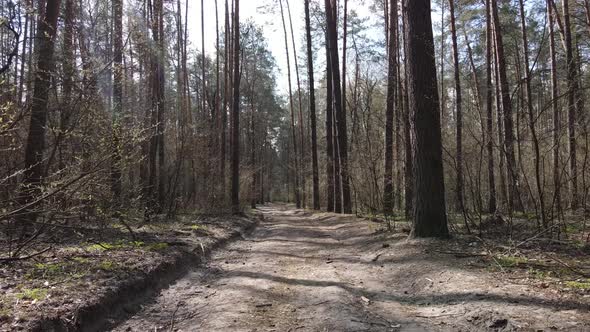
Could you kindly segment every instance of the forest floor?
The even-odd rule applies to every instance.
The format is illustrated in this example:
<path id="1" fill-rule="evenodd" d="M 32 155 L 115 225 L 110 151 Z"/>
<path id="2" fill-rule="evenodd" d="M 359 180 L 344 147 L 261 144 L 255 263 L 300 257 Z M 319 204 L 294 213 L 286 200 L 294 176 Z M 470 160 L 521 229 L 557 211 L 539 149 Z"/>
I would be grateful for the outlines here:
<path id="1" fill-rule="evenodd" d="M 108 328 L 109 316 L 125 315 L 136 311 L 138 301 L 153 295 L 206 257 L 212 250 L 255 226 L 257 216 L 233 216 L 228 214 L 215 216 L 205 215 L 183 215 L 173 220 L 144 223 L 142 218 L 127 225 L 133 228 L 133 234 L 122 224 L 80 227 L 68 225 L 50 226 L 28 249 L 29 253 L 43 253 L 27 259 L 10 261 L 5 258 L 8 252 L 4 244 L 9 242 L 0 235 L 0 316 L 0 331 L 55 331 L 92 330 Z"/>
<path id="2" fill-rule="evenodd" d="M 586 277 L 590 266 L 587 247 L 572 247 L 559 241 L 529 241 L 512 246 L 472 236 L 456 236 L 451 240 L 407 240 L 407 227 L 397 227 L 399 232 L 386 232 L 383 224 L 352 216 L 296 210 L 283 205 L 272 205 L 259 208 L 266 217 L 252 234 L 216 252 L 205 265 L 193 270 L 158 295 L 142 305 L 140 310 L 116 327 L 116 331 L 424 331 L 590 331 L 590 280 Z"/>

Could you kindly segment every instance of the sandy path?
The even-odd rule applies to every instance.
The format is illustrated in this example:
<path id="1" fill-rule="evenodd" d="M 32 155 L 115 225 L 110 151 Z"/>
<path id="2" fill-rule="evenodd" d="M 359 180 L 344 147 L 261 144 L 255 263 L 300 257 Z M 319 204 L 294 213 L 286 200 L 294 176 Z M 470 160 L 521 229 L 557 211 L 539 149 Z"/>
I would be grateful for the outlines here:
<path id="1" fill-rule="evenodd" d="M 396 238 L 374 235 L 377 225 L 348 216 L 337 216 L 330 214 L 311 214 L 303 211 L 287 210 L 281 206 L 261 207 L 266 219 L 251 235 L 214 254 L 207 265 L 193 271 L 164 291 L 153 301 L 144 305 L 141 311 L 117 327 L 116 331 L 406 331 L 534 330 L 549 327 L 571 331 L 590 330 L 587 304 L 575 303 L 539 296 L 538 290 L 519 285 L 507 285 L 479 272 L 462 269 L 456 262 L 424 255 L 419 242 L 406 242 L 401 234 Z"/>

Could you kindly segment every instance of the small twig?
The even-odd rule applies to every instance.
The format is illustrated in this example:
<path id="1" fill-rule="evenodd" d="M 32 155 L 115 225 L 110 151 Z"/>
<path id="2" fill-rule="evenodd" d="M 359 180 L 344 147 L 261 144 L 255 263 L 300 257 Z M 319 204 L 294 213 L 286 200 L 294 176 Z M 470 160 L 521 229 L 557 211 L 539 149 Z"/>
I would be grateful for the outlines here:
<path id="1" fill-rule="evenodd" d="M 439 251 L 435 250 L 434 252 L 445 254 L 453 255 L 458 258 L 478 257 L 482 257 L 489 256 L 489 254 L 485 253 L 472 253 L 466 252 L 446 251 Z"/>
<path id="2" fill-rule="evenodd" d="M 213 292 L 205 296 L 204 298 L 207 299 L 216 294 L 218 292 L 216 291 Z"/>
<path id="3" fill-rule="evenodd" d="M 576 268 L 571 266 L 565 262 L 554 256 L 549 254 L 546 254 L 547 256 L 559 264 L 565 267 L 573 272 L 582 276 L 586 278 L 590 278 L 590 274 L 584 272 Z"/>
<path id="4" fill-rule="evenodd" d="M 380 326 L 389 327 L 389 325 L 383 323 L 373 322 L 364 321 L 353 319 L 351 319 L 351 322 L 361 323 L 363 324 L 376 325 Z"/>
<path id="5" fill-rule="evenodd" d="M 37 256 L 41 255 L 46 252 L 54 248 L 50 247 L 49 247 L 45 249 L 33 254 L 26 256 L 16 257 L 12 257 L 0 258 L 0 262 L 8 262 L 25 260 L 30 259 Z"/>
<path id="6" fill-rule="evenodd" d="M 383 253 L 380 253 L 376 255 L 371 261 L 372 262 L 376 262 L 379 258 L 379 257 L 383 255 Z"/>
<path id="7" fill-rule="evenodd" d="M 177 304 L 175 309 L 172 315 L 171 320 L 169 331 L 174 331 L 175 319 L 176 314 L 180 306 L 180 300 Z"/>
<path id="8" fill-rule="evenodd" d="M 449 316 L 453 316 L 462 315 L 459 313 L 446 313 L 448 314 L 431 315 L 432 316 L 422 315 L 416 315 L 413 317 L 426 318 L 435 318 Z"/>

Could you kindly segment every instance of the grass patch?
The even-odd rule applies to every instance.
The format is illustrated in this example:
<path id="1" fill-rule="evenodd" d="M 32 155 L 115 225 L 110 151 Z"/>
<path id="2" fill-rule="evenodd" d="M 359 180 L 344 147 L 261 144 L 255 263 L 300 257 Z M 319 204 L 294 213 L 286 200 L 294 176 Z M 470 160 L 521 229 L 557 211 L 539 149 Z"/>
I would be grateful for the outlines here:
<path id="1" fill-rule="evenodd" d="M 8 301 L 6 297 L 1 295 L 0 296 L 0 323 L 3 319 L 4 318 L 9 317 L 11 316 L 11 312 L 9 308 L 8 307 Z"/>
<path id="2" fill-rule="evenodd" d="M 86 246 L 86 250 L 91 251 L 108 251 L 113 250 L 136 249 L 142 249 L 154 251 L 165 249 L 168 247 L 168 243 L 162 242 L 150 243 L 146 243 L 142 241 L 118 241 L 113 243 L 105 242 L 98 243 Z"/>
<path id="3" fill-rule="evenodd" d="M 191 229 L 197 231 L 207 231 L 207 227 L 203 225 L 195 224 L 194 224 L 190 226 Z"/>
<path id="4" fill-rule="evenodd" d="M 496 262 L 503 267 L 507 268 L 514 267 L 527 263 L 527 259 L 525 258 L 513 256 L 497 256 L 496 258 Z"/>
<path id="5" fill-rule="evenodd" d="M 167 244 L 169 243 L 160 242 L 159 243 L 155 243 L 147 245 L 146 248 L 147 249 L 151 251 L 155 251 L 167 249 L 169 245 Z"/>
<path id="6" fill-rule="evenodd" d="M 98 266 L 101 270 L 108 271 L 112 271 L 118 266 L 112 261 L 108 261 L 108 260 L 106 261 L 102 261 Z"/>
<path id="7" fill-rule="evenodd" d="M 579 281 L 569 281 L 565 282 L 565 285 L 570 288 L 582 290 L 590 290 L 590 279 L 588 279 L 584 281 L 577 280 Z"/>
<path id="8" fill-rule="evenodd" d="M 74 257 L 72 260 L 78 264 L 89 264 L 90 262 L 91 261 L 87 258 L 81 257 Z"/>
<path id="9" fill-rule="evenodd" d="M 64 274 L 65 267 L 63 263 L 37 263 L 26 275 L 25 273 L 25 278 L 29 280 L 33 279 L 42 278 L 46 278 L 53 279 L 58 277 Z"/>
<path id="10" fill-rule="evenodd" d="M 19 293 L 16 294 L 16 297 L 23 300 L 38 300 L 36 301 L 42 300 L 46 298 L 49 292 L 45 289 L 35 288 L 32 289 L 23 289 L 23 292 Z"/>

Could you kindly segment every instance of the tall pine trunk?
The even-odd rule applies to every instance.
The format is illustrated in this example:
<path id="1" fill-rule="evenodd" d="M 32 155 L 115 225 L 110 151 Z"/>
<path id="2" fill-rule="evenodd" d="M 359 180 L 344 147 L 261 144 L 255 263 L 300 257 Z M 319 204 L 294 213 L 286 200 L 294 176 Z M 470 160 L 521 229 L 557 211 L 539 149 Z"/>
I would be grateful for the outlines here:
<path id="1" fill-rule="evenodd" d="M 290 59 L 288 37 L 282 1 L 283 0 L 279 0 L 284 36 L 285 48 L 287 63 L 288 90 L 289 96 L 289 103 L 291 119 L 291 127 L 294 155 L 292 156 L 294 163 L 294 175 L 295 181 L 294 190 L 296 205 L 297 208 L 301 208 L 301 195 L 299 179 L 300 179 L 300 173 L 298 157 L 298 147 L 296 127 L 295 120 L 295 116 L 294 105 L 291 81 L 291 74 Z"/>
<path id="2" fill-rule="evenodd" d="M 331 68 L 333 94 L 334 100 L 334 113 L 336 121 L 337 135 L 337 149 L 339 160 L 339 175 L 342 186 L 342 213 L 352 213 L 348 160 L 348 153 L 346 115 L 343 111 L 342 104 L 342 88 L 341 84 L 338 51 L 338 38 L 337 31 L 336 8 L 334 3 L 330 0 L 325 0 L 326 16 L 327 20 L 328 44 L 331 61 L 330 62 Z"/>
<path id="3" fill-rule="evenodd" d="M 233 147 L 232 151 L 231 168 L 232 169 L 231 192 L 232 211 L 235 215 L 241 212 L 240 203 L 240 0 L 235 0 L 234 9 L 234 32 L 233 55 L 234 59 L 233 64 L 233 96 L 232 115 L 233 119 L 232 134 L 232 141 Z"/>
<path id="4" fill-rule="evenodd" d="M 562 209 L 561 202 L 561 186 L 560 151 L 560 146 L 561 124 L 560 113 L 558 105 L 558 84 L 555 40 L 554 23 L 554 17 L 553 8 L 550 3 L 551 0 L 547 0 L 547 17 L 549 29 L 550 53 L 551 79 L 551 101 L 553 120 L 553 143 L 554 147 L 553 152 L 553 174 L 554 196 L 555 208 L 560 215 Z"/>
<path id="5" fill-rule="evenodd" d="M 383 213 L 386 215 L 392 215 L 394 206 L 393 171 L 393 159 L 394 155 L 393 136 L 394 116 L 396 105 L 396 96 L 397 86 L 396 88 L 397 66 L 396 52 L 397 44 L 397 37 L 395 33 L 395 27 L 397 24 L 397 0 L 392 0 L 388 6 L 390 10 L 388 16 L 392 21 L 387 23 L 389 30 L 387 39 L 389 43 L 387 47 L 388 61 L 388 77 L 387 88 L 386 111 L 385 138 L 385 163 L 383 205 Z"/>
<path id="6" fill-rule="evenodd" d="M 17 219 L 17 224 L 25 231 L 31 223 L 35 221 L 37 214 L 34 210 L 32 204 L 37 196 L 41 194 L 44 168 L 44 152 L 46 141 L 45 137 L 48 112 L 48 99 L 52 76 L 55 69 L 54 48 L 60 5 L 60 0 L 47 0 L 45 8 L 39 8 L 43 18 L 38 21 L 35 50 L 38 54 L 33 91 L 29 129 L 25 149 L 24 171 L 18 199 L 19 203 L 24 209 Z"/>
<path id="7" fill-rule="evenodd" d="M 315 94 L 313 64 L 313 62 L 311 28 L 310 19 L 309 0 L 304 0 L 305 12 L 306 33 L 308 69 L 309 97 L 310 124 L 311 128 L 312 170 L 313 192 L 313 210 L 320 210 L 319 179 L 318 163 L 317 142 L 316 113 L 315 106 Z"/>
<path id="8" fill-rule="evenodd" d="M 494 166 L 494 155 L 493 148 L 494 144 L 493 123 L 493 103 L 492 66 L 492 52 L 493 38 L 490 8 L 490 0 L 486 0 L 486 86 L 486 136 L 487 140 L 486 145 L 487 150 L 488 182 L 488 187 L 489 195 L 487 209 L 488 213 L 494 213 L 497 207 L 495 181 Z"/>
<path id="9" fill-rule="evenodd" d="M 333 91 L 331 69 L 331 62 L 328 44 L 327 31 L 326 34 L 326 88 L 326 184 L 327 206 L 327 211 L 331 212 L 335 212 L 335 177 L 334 168 L 335 170 L 334 147 L 333 102 Z"/>
<path id="10" fill-rule="evenodd" d="M 304 127 L 302 103 L 302 95 L 297 54 L 292 19 L 290 8 L 288 0 L 285 0 L 287 8 L 287 13 L 288 13 L 292 44 L 296 78 L 297 85 L 298 103 L 299 140 L 300 148 L 300 163 L 299 161 L 300 169 L 300 180 L 301 182 L 300 191 L 302 206 L 304 209 L 307 205 L 306 190 L 306 180 L 305 143 Z"/>
<path id="11" fill-rule="evenodd" d="M 405 19 L 407 24 L 406 35 L 408 58 L 409 105 L 414 117 L 416 144 L 416 170 L 415 179 L 416 197 L 413 228 L 412 226 L 411 237 L 449 237 L 445 203 L 445 193 L 443 171 L 441 125 L 439 99 L 437 88 L 436 68 L 434 54 L 434 42 L 432 28 L 430 0 L 405 0 Z"/>
<path id="12" fill-rule="evenodd" d="M 114 103 L 112 121 L 112 140 L 113 150 L 111 170 L 111 185 L 113 197 L 113 206 L 115 214 L 120 207 L 121 201 L 122 182 L 121 175 L 121 158 L 120 143 L 121 125 L 120 120 L 122 115 L 123 97 L 123 43 L 122 39 L 123 29 L 122 21 L 123 13 L 123 5 L 122 0 L 113 0 L 114 38 L 113 71 L 113 101 Z"/>
<path id="13" fill-rule="evenodd" d="M 572 32 L 570 19 L 569 0 L 562 0 L 563 9 L 563 30 L 565 41 L 566 62 L 567 70 L 567 89 L 568 126 L 569 158 L 570 176 L 571 180 L 570 189 L 571 201 L 570 205 L 573 210 L 577 209 L 579 205 L 578 189 L 577 182 L 578 173 L 577 166 L 577 151 L 576 128 L 576 121 L 578 109 L 576 99 L 578 92 L 577 69 L 577 64 L 574 55 L 574 48 L 572 38 Z"/>
<path id="14" fill-rule="evenodd" d="M 449 5 L 451 29 L 451 33 L 453 56 L 454 71 L 455 91 L 455 105 L 456 111 L 455 115 L 456 127 L 456 174 L 457 172 L 456 188 L 457 210 L 464 211 L 464 192 L 463 185 L 464 181 L 463 176 L 463 156 L 462 147 L 463 134 L 462 95 L 460 73 L 459 55 L 457 41 L 456 19 L 455 16 L 455 0 L 449 0 Z"/>
<path id="15" fill-rule="evenodd" d="M 506 162 L 508 177 L 508 196 L 507 201 L 509 213 L 512 213 L 515 209 L 522 210 L 520 203 L 520 199 L 518 191 L 518 171 L 516 167 L 516 162 L 514 146 L 515 142 L 512 108 L 511 93 L 507 76 L 506 64 L 505 60 L 504 49 L 503 36 L 499 18 L 497 0 L 491 0 L 491 10 L 495 35 L 496 57 L 496 61 L 498 73 L 498 81 L 500 89 L 500 99 L 502 107 L 502 112 L 504 127 L 504 152 L 506 156 Z"/>
<path id="16" fill-rule="evenodd" d="M 544 228 L 548 228 L 548 222 L 546 216 L 543 187 L 541 175 L 541 160 L 539 142 L 536 130 L 536 119 L 534 114 L 531 85 L 529 53 L 526 20 L 526 15 L 524 5 L 524 0 L 519 0 L 523 54 L 524 62 L 525 104 L 529 120 L 529 128 L 531 132 L 534 155 L 535 178 L 538 203 L 538 209 L 540 213 L 542 224 Z"/>
<path id="17" fill-rule="evenodd" d="M 240 110 L 240 93 L 239 89 L 240 85 L 240 35 L 239 12 L 239 0 L 235 0 L 234 18 L 233 31 L 234 35 L 233 48 L 233 95 L 232 116 L 233 120 L 232 133 L 232 142 L 233 146 L 231 163 L 232 173 L 232 184 L 231 193 L 232 211 L 235 215 L 241 212 L 239 192 L 240 194 L 240 134 L 239 130 Z"/>

